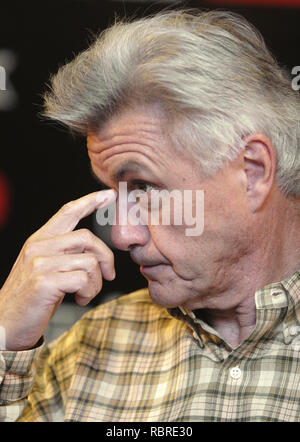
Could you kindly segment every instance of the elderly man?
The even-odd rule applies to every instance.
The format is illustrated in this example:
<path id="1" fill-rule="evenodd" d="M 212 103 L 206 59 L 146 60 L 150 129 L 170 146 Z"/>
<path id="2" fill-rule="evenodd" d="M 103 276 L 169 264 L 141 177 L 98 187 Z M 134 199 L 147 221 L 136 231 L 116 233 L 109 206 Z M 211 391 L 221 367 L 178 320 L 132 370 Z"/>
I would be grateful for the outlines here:
<path id="1" fill-rule="evenodd" d="M 67 204 L 44 226 L 27 240 L 1 292 L 0 319 L 4 343 L 0 362 L 1 420 L 47 421 L 300 421 L 300 272 L 300 214 L 299 95 L 292 89 L 290 80 L 268 51 L 259 33 L 242 18 L 231 13 L 215 11 L 205 13 L 174 11 L 131 22 L 117 23 L 97 38 L 91 47 L 59 70 L 45 99 L 45 115 L 87 136 L 87 146 L 93 172 L 110 190 L 94 193 Z M 157 191 L 204 192 L 204 228 L 199 235 L 187 235 L 187 223 L 144 223 L 120 222 L 122 211 L 131 209 L 132 203 L 118 211 L 111 235 L 113 244 L 119 249 L 128 251 L 148 281 L 149 287 L 94 308 L 55 342 L 44 348 L 42 334 L 53 313 L 66 293 L 75 293 L 78 304 L 85 305 L 101 290 L 102 276 L 109 281 L 115 277 L 112 251 L 88 230 L 73 230 L 79 220 L 99 207 L 105 207 L 117 198 L 116 208 L 120 209 L 119 183 L 126 183 L 128 191 L 142 192 L 137 204 L 144 214 L 152 211 L 151 201 Z M 159 219 L 164 205 L 158 205 Z M 194 214 L 197 202 L 192 198 Z M 174 204 L 168 208 L 175 215 Z"/>

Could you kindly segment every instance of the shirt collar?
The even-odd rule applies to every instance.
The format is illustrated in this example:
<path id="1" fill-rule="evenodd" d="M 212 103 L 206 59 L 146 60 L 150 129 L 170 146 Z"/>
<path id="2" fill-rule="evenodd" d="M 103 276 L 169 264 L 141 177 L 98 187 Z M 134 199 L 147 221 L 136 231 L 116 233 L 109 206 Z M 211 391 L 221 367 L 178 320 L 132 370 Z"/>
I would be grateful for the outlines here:
<path id="1" fill-rule="evenodd" d="M 291 276 L 279 282 L 272 283 L 256 291 L 254 295 L 257 311 L 265 310 L 265 311 L 277 309 L 286 309 L 285 325 L 284 330 L 291 325 L 300 325 L 300 271 L 297 271 Z M 203 344 L 200 334 L 198 333 L 199 325 L 207 331 L 214 334 L 218 337 L 217 332 L 213 330 L 210 326 L 196 316 L 194 312 L 179 306 L 179 307 L 168 310 L 171 315 L 185 321 L 193 330 L 194 337 L 202 344 Z"/>

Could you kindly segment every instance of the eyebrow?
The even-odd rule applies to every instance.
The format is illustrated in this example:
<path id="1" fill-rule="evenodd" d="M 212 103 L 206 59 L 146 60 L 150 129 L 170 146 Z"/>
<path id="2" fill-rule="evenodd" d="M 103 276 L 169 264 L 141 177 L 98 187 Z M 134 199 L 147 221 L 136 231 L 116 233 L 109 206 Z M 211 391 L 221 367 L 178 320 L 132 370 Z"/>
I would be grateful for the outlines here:
<path id="1" fill-rule="evenodd" d="M 143 166 L 137 162 L 132 160 L 130 160 L 121 164 L 121 165 L 111 172 L 110 177 L 111 181 L 117 183 L 123 180 L 127 175 L 131 173 L 135 173 L 143 171 L 151 172 L 149 168 L 148 167 L 143 165 Z M 92 168 L 91 163 L 90 165 L 90 170 L 91 174 L 98 184 L 100 184 L 103 188 L 107 189 L 111 188 L 101 181 Z"/>
<path id="2" fill-rule="evenodd" d="M 116 182 L 122 181 L 128 174 L 133 173 L 144 171 L 150 172 L 150 169 L 146 166 L 142 165 L 135 161 L 131 160 L 125 162 L 118 167 L 112 172 L 110 176 L 113 181 Z"/>

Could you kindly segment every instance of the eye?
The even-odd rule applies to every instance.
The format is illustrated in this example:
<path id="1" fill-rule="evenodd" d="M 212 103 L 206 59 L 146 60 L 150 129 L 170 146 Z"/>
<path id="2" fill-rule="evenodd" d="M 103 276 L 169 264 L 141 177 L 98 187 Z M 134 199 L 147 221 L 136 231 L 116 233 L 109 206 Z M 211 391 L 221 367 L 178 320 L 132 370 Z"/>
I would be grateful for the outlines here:
<path id="1" fill-rule="evenodd" d="M 152 201 L 156 192 L 159 192 L 159 187 L 149 182 L 141 180 L 134 180 L 128 185 L 129 189 L 128 188 L 129 192 L 134 191 L 135 195 L 135 196 L 138 200 L 138 203 L 140 207 L 145 209 L 148 210 L 152 210 L 153 206 Z"/>
<path id="2" fill-rule="evenodd" d="M 130 190 L 141 190 L 145 192 L 146 193 L 150 191 L 154 188 L 154 185 L 148 182 L 140 180 L 134 180 L 129 187 L 130 187 Z"/>

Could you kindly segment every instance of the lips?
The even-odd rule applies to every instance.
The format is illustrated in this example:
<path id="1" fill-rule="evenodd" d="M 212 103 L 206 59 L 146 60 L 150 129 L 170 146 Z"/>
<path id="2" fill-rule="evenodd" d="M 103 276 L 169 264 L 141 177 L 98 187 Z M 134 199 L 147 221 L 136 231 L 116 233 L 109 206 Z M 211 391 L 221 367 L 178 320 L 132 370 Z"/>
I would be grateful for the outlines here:
<path id="1" fill-rule="evenodd" d="M 160 274 L 169 266 L 165 264 L 156 264 L 158 265 L 144 266 L 140 265 L 140 270 L 143 275 L 150 279 L 155 279 L 162 275 Z"/>
<path id="2" fill-rule="evenodd" d="M 141 267 L 153 267 L 162 264 L 162 262 L 153 261 L 150 259 L 140 259 L 139 257 L 135 257 L 132 253 L 130 255 L 132 260 Z"/>

